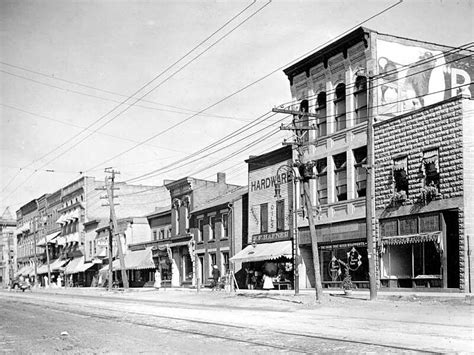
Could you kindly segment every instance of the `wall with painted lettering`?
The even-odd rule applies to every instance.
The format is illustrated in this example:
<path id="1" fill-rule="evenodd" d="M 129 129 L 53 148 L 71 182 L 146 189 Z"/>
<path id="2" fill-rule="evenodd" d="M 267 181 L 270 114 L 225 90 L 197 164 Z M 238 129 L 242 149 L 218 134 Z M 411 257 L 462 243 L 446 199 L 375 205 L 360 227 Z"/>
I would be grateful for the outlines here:
<path id="1" fill-rule="evenodd" d="M 288 197 L 294 188 L 292 176 L 283 168 L 281 168 L 277 177 L 278 168 L 283 165 L 291 166 L 292 160 L 288 159 L 269 166 L 265 166 L 259 169 L 249 171 L 249 222 L 248 243 L 252 243 L 252 236 L 258 234 L 276 232 L 279 225 L 284 230 L 289 230 L 289 219 L 290 217 Z M 283 201 L 283 220 L 281 226 L 277 220 L 278 201 Z M 281 190 L 279 198 L 275 197 L 275 185 L 279 181 Z M 262 227 L 262 217 L 265 224 L 265 216 L 267 224 L 266 232 Z M 266 212 L 264 217 L 262 215 L 266 208 Z M 262 210 L 262 204 L 266 206 Z"/>

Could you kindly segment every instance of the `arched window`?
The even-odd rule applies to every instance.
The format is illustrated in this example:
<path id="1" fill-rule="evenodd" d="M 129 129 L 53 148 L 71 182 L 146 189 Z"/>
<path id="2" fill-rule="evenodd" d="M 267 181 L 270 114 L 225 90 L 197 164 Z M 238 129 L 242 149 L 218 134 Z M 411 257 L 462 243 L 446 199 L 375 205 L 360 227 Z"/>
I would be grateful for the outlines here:
<path id="1" fill-rule="evenodd" d="M 346 103 L 345 84 L 340 83 L 337 87 L 336 86 L 334 103 L 335 107 L 335 121 L 336 131 L 338 131 L 346 128 Z"/>
<path id="2" fill-rule="evenodd" d="M 299 109 L 300 115 L 298 115 L 297 120 L 296 127 L 307 128 L 309 127 L 309 118 L 307 114 L 308 114 L 309 110 L 309 103 L 307 99 L 303 99 L 300 103 Z M 297 130 L 297 134 L 303 143 L 308 143 L 309 139 L 309 130 L 305 129 Z"/>
<path id="3" fill-rule="evenodd" d="M 326 115 L 327 117 L 326 100 L 326 93 L 324 92 L 320 92 L 317 97 L 317 103 L 316 112 L 318 116 L 316 121 L 317 127 L 317 133 L 318 137 L 322 137 L 327 135 L 327 120 Z"/>
<path id="4" fill-rule="evenodd" d="M 355 81 L 354 100 L 355 123 L 358 124 L 364 122 L 368 120 L 367 99 L 367 80 L 365 76 L 358 76 Z"/>

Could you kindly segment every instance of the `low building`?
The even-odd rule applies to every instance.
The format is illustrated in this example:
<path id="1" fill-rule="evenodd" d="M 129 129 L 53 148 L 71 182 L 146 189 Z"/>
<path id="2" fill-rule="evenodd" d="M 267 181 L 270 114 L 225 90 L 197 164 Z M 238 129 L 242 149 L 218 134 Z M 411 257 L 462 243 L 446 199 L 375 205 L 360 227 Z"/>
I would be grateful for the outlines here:
<path id="1" fill-rule="evenodd" d="M 472 118 L 473 100 L 458 96 L 391 119 L 376 123 L 374 127 L 376 166 L 375 172 L 376 206 L 379 223 L 379 275 L 382 286 L 403 288 L 422 287 L 450 288 L 472 293 L 473 276 L 471 246 L 474 229 L 474 172 L 472 165 L 474 158 L 474 122 Z"/>

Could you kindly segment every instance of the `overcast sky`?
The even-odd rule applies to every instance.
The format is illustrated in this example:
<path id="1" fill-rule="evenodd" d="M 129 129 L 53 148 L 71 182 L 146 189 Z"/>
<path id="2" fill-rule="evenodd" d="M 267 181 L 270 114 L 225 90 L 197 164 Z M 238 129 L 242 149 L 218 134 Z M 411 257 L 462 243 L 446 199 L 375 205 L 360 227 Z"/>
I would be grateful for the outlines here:
<path id="1" fill-rule="evenodd" d="M 14 211 L 31 200 L 54 191 L 80 177 L 81 172 L 102 180 L 104 168 L 111 166 L 122 172 L 118 180 L 127 180 L 167 165 L 212 143 L 271 110 L 275 106 L 291 100 L 288 80 L 280 69 L 296 59 L 398 1 L 379 0 L 337 1 L 272 1 L 268 6 L 265 1 L 130 1 L 0 1 L 0 73 L 1 77 L 0 122 L 0 214 L 7 205 Z M 369 28 L 394 35 L 456 46 L 469 42 L 473 37 L 473 1 L 406 0 L 401 4 L 363 25 Z M 279 126 L 280 115 L 275 115 L 237 138 L 226 140 L 213 155 L 196 157 L 192 163 L 135 183 L 158 185 L 165 179 L 174 179 L 186 176 L 214 179 L 218 171 L 226 171 L 228 182 L 245 185 L 247 181 L 244 158 L 279 147 L 285 133 L 269 134 Z M 153 79 L 249 5 L 245 11 L 194 52 L 139 93 L 136 98 L 151 92 L 133 106 L 122 106 L 109 113 L 124 100 Z M 274 74 L 216 105 L 202 114 L 195 114 L 276 70 Z M 126 153 L 118 155 L 155 135 L 158 137 Z M 253 148 L 238 153 L 239 148 L 258 140 Z M 229 32 L 233 31 L 209 49 L 204 50 Z M 232 153 L 236 153 L 220 164 L 215 163 Z M 109 120 L 98 132 L 84 138 Z M 184 120 L 178 127 L 164 131 Z M 81 132 L 90 125 L 89 131 Z"/>

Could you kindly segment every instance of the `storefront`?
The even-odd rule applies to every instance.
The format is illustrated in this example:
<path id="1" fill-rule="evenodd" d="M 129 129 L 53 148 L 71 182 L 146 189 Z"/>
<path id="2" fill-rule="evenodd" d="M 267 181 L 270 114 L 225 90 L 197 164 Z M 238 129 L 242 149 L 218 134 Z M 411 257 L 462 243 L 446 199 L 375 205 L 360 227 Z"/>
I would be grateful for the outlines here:
<path id="1" fill-rule="evenodd" d="M 382 287 L 403 288 L 425 287 L 430 288 L 435 287 L 439 288 L 453 286 L 457 286 L 454 282 L 458 277 L 457 271 L 459 266 L 457 253 L 458 247 L 458 228 L 455 224 L 456 218 L 450 220 L 450 212 L 440 213 L 440 212 L 407 216 L 380 220 L 380 278 Z"/>
<path id="2" fill-rule="evenodd" d="M 355 221 L 316 225 L 316 233 L 318 244 L 322 286 L 326 288 L 339 288 L 347 272 L 350 276 L 354 286 L 358 288 L 369 288 L 369 278 L 365 222 L 360 220 Z M 312 265 L 313 261 L 312 254 L 311 239 L 309 228 L 305 227 L 299 231 L 299 238 L 301 255 L 305 265 Z M 308 267 L 308 280 L 310 283 L 307 287 L 314 287 L 314 275 L 312 267 Z"/>
<path id="3" fill-rule="evenodd" d="M 259 244 L 253 243 L 245 248 L 230 259 L 231 262 L 242 262 L 242 268 L 246 273 L 245 284 L 240 286 L 249 289 L 284 289 L 282 288 L 291 289 L 294 287 L 293 281 L 294 277 L 293 268 L 293 261 L 292 244 L 291 240 L 279 241 Z M 265 282 L 268 277 L 270 281 Z"/>

